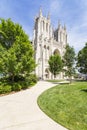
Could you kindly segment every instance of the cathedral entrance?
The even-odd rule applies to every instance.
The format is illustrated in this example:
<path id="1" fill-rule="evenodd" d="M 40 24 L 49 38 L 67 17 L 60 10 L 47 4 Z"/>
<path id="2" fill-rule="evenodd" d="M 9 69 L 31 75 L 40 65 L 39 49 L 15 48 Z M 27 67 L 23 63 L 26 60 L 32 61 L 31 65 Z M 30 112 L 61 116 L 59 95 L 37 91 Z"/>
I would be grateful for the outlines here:
<path id="1" fill-rule="evenodd" d="M 60 55 L 60 53 L 58 49 L 55 49 L 53 53 L 54 55 L 58 54 L 56 55 Z"/>
<path id="2" fill-rule="evenodd" d="M 45 75 L 46 79 L 49 79 L 49 69 L 47 67 L 45 70 Z"/>

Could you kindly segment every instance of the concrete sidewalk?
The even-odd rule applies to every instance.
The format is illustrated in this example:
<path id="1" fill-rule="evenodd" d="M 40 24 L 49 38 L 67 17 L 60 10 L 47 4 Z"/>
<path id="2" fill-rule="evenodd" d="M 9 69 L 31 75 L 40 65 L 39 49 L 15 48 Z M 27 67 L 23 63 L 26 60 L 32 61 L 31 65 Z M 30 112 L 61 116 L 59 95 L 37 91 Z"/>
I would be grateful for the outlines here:
<path id="1" fill-rule="evenodd" d="M 37 104 L 37 97 L 45 90 L 55 85 L 53 84 L 48 82 L 40 81 L 33 87 L 27 90 L 19 92 L 14 94 L 1 97 L 0 98 L 0 130 L 66 130 L 66 129 L 55 122 L 42 112 L 39 108 Z"/>

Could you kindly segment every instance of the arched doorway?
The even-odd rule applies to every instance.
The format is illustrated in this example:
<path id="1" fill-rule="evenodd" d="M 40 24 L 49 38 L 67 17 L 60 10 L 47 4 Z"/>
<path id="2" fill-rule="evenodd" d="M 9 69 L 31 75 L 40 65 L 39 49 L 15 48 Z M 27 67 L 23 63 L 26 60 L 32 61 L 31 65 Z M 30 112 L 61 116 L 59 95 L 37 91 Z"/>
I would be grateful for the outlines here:
<path id="1" fill-rule="evenodd" d="M 55 49 L 53 53 L 55 56 L 56 54 L 60 55 L 60 53 L 58 49 Z"/>

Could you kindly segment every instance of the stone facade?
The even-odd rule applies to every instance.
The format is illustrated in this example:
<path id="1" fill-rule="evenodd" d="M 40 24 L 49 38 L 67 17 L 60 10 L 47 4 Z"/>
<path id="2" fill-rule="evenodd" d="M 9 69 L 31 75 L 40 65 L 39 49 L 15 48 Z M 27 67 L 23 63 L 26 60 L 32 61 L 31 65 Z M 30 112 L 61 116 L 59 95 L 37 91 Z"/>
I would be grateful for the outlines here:
<path id="1" fill-rule="evenodd" d="M 65 47 L 67 43 L 67 37 L 66 26 L 62 27 L 60 23 L 58 23 L 58 28 L 55 30 L 54 31 L 51 24 L 50 15 L 48 14 L 47 18 L 42 15 L 42 11 L 40 8 L 39 16 L 35 18 L 34 32 L 33 35 L 33 44 L 35 52 L 35 59 L 37 66 L 35 72 L 38 77 L 42 79 L 52 79 L 53 77 L 54 76 L 50 73 L 49 69 L 49 65 L 48 63 L 49 57 L 55 53 L 59 53 L 61 56 L 62 57 L 65 51 Z M 57 77 L 57 79 L 63 79 L 63 75 L 61 72 Z"/>

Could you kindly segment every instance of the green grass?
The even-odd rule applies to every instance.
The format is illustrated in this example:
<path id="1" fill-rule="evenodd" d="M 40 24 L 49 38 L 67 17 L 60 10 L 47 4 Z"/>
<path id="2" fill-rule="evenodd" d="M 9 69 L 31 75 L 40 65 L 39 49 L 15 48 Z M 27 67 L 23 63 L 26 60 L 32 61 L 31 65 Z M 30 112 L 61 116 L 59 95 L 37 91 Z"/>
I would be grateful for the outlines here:
<path id="1" fill-rule="evenodd" d="M 58 80 L 54 79 L 56 80 L 46 80 L 46 81 L 55 83 L 56 82 L 61 82 L 65 80 Z"/>
<path id="2" fill-rule="evenodd" d="M 40 95 L 38 99 L 38 103 L 40 107 L 47 115 L 60 124 L 64 126 L 70 130 L 87 130 L 87 82 L 76 82 L 70 85 L 59 85 L 50 89 L 46 91 L 42 94 Z"/>

